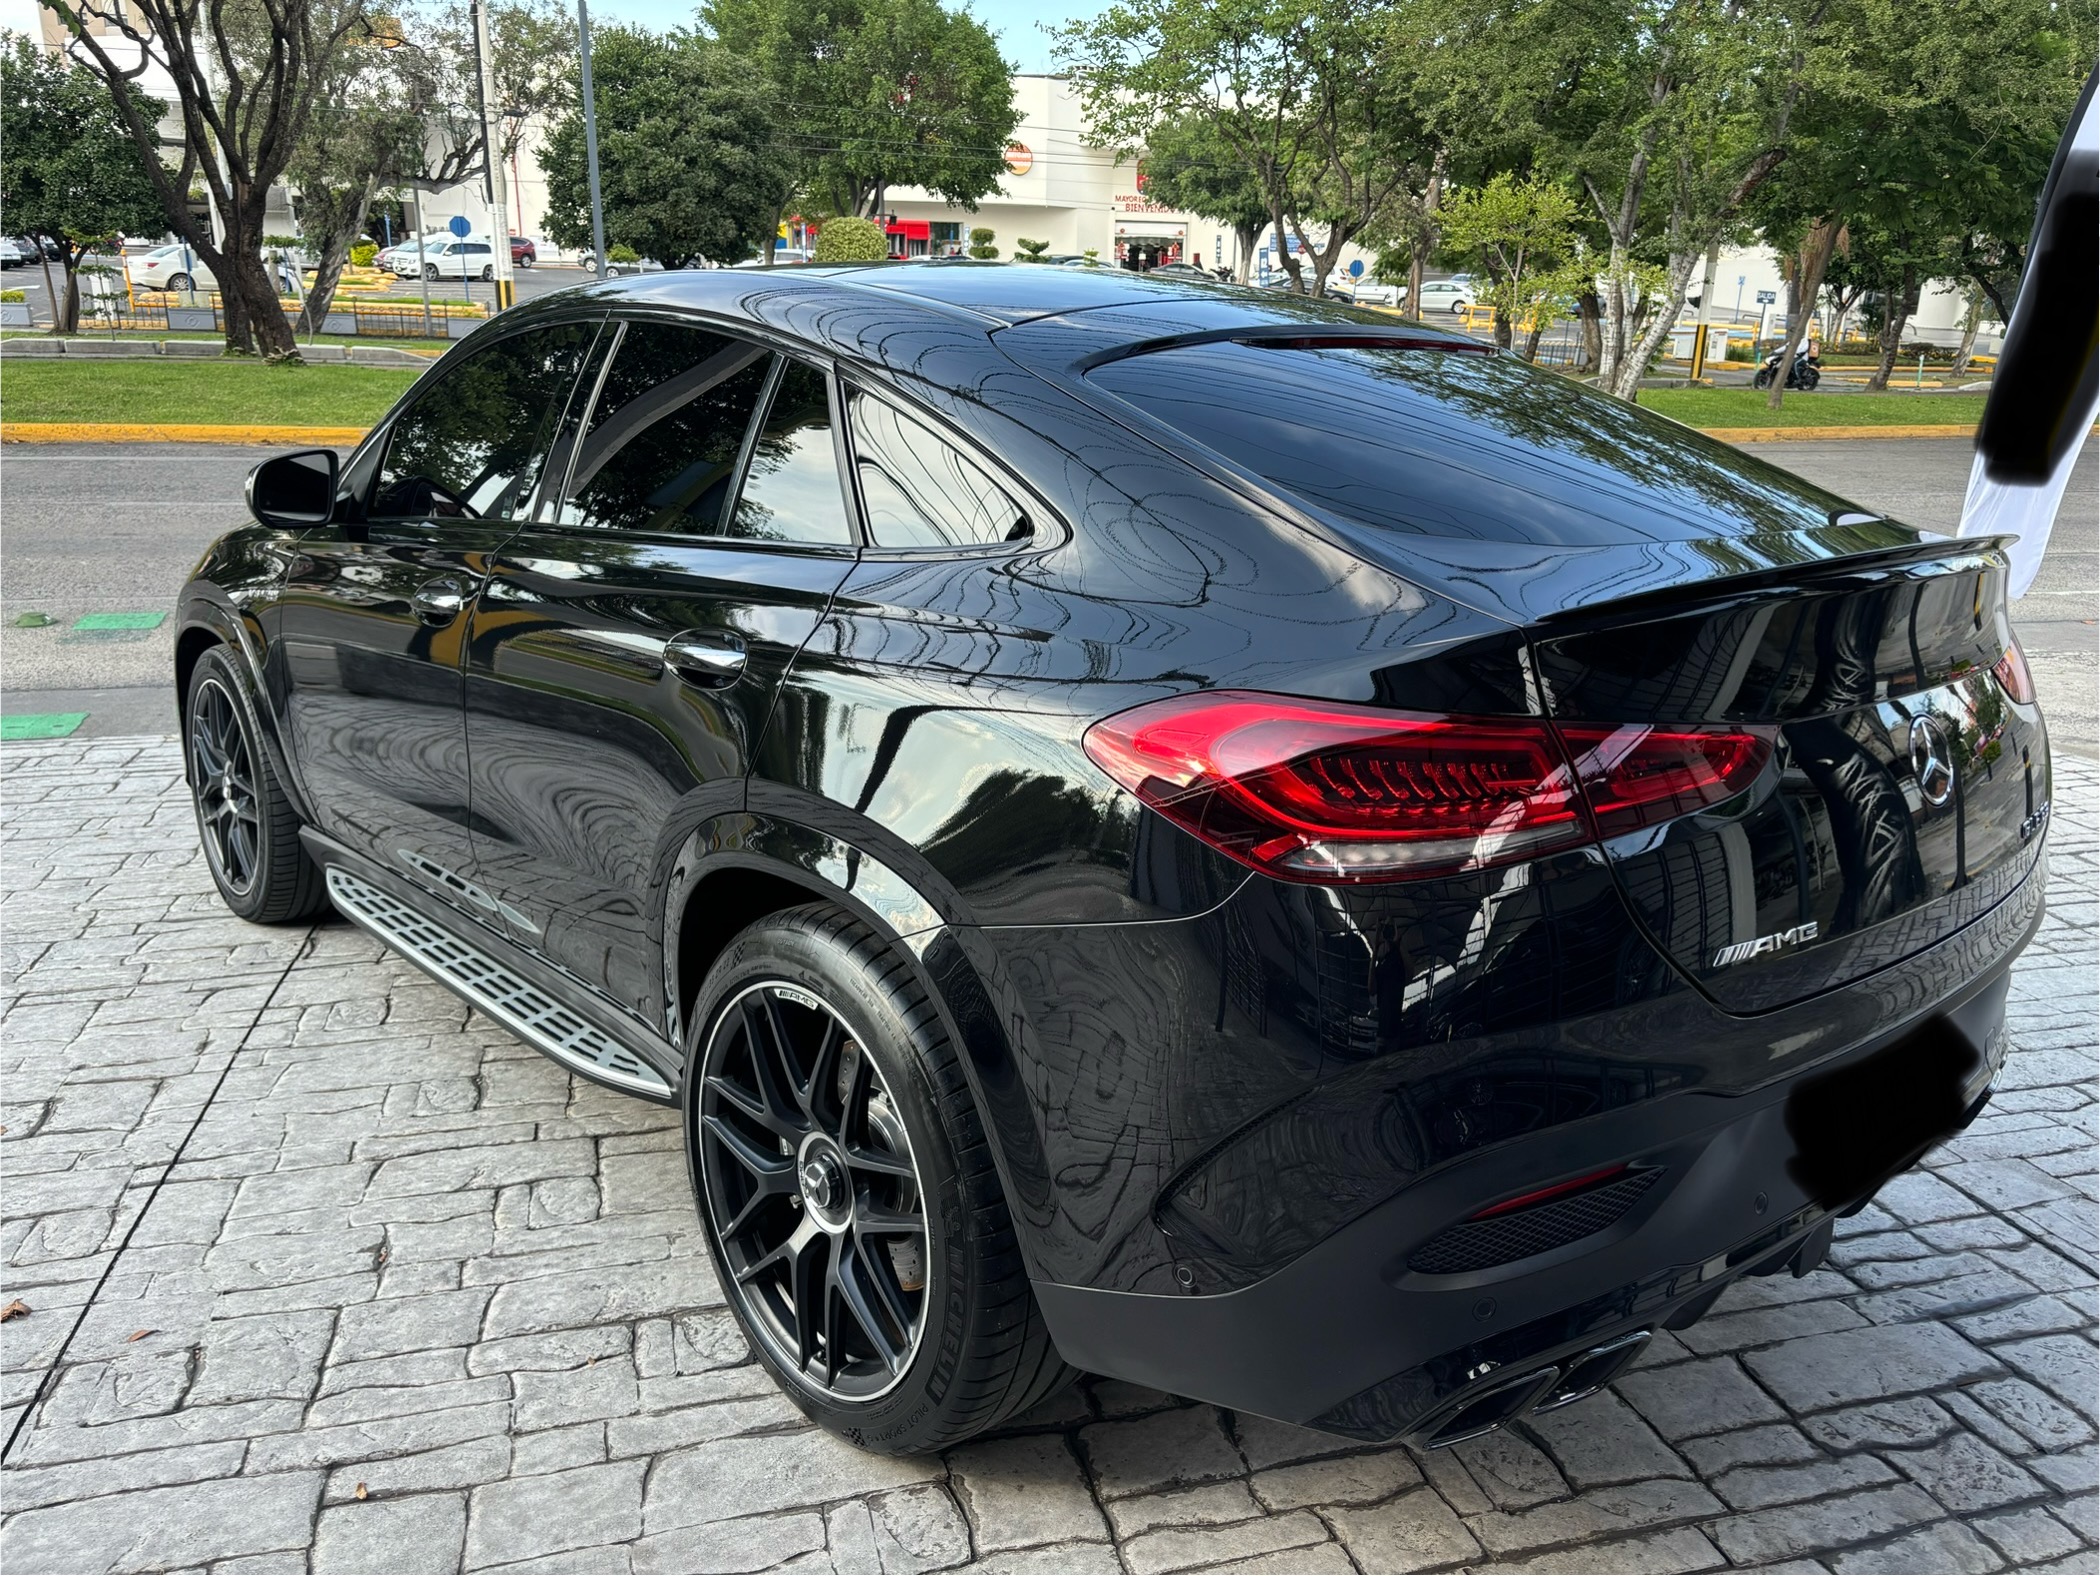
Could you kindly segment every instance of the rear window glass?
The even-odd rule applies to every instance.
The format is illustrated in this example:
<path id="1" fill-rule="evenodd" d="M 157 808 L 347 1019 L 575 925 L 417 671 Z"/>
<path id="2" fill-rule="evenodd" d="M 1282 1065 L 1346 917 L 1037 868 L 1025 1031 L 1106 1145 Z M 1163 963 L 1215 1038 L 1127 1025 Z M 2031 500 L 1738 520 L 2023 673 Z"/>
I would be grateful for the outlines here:
<path id="1" fill-rule="evenodd" d="M 1218 341 L 1140 354 L 1095 368 L 1087 380 L 1237 466 L 1352 525 L 1429 536 L 1577 546 L 1792 530 L 1829 523 L 1813 489 L 1678 425 L 1505 355 L 1361 345 L 1309 348 Z"/>

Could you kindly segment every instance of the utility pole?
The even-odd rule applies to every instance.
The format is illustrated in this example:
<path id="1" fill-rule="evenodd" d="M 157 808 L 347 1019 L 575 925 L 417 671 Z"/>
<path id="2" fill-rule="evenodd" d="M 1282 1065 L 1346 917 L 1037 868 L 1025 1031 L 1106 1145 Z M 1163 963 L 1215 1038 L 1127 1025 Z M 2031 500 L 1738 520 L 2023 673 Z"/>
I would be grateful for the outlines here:
<path id="1" fill-rule="evenodd" d="M 470 0 L 476 59 L 476 97 L 484 147 L 485 194 L 491 222 L 492 276 L 498 312 L 515 303 L 515 291 L 509 234 L 509 206 L 503 163 L 495 155 L 496 132 L 491 120 L 490 104 L 493 97 L 492 52 L 488 41 L 486 0 Z"/>
<path id="2" fill-rule="evenodd" d="M 607 271 L 599 166 L 599 159 L 592 74 L 592 55 L 587 0 L 577 0 L 580 37 L 580 81 L 586 137 L 587 171 L 596 277 L 602 280 Z"/>

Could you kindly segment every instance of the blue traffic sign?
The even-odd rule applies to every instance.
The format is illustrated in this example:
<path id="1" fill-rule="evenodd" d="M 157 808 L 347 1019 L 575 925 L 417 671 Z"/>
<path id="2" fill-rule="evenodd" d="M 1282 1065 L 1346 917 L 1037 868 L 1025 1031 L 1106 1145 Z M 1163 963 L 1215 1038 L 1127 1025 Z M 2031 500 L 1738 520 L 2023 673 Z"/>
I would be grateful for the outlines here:
<path id="1" fill-rule="evenodd" d="M 471 223 L 464 215 L 455 215 L 450 220 L 447 227 L 450 233 L 456 237 L 464 238 L 471 233 Z"/>
<path id="2" fill-rule="evenodd" d="M 1365 271 L 1362 259 L 1354 259 L 1349 263 L 1347 271 L 1352 278 L 1360 278 Z"/>

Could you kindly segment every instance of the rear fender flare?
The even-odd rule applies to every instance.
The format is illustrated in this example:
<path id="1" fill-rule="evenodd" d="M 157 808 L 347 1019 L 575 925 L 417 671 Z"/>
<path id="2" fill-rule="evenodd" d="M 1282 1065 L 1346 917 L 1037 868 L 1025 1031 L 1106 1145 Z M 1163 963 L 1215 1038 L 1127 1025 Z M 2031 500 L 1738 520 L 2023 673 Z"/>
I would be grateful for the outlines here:
<path id="1" fill-rule="evenodd" d="M 965 920 L 962 899 L 936 877 L 915 883 L 889 861 L 839 836 L 772 814 L 749 811 L 716 816 L 689 834 L 672 862 L 662 920 L 667 1029 L 682 1053 L 686 1030 L 679 976 L 680 935 L 689 901 L 702 883 L 725 872 L 750 870 L 802 887 L 812 899 L 834 903 L 895 942 L 910 962 L 955 1046 L 988 1135 L 1025 1256 L 1033 1263 L 1029 1226 L 1052 1212 L 1048 1165 L 1028 1084 L 998 1003 L 1013 996 L 1002 990 L 996 953 Z"/>

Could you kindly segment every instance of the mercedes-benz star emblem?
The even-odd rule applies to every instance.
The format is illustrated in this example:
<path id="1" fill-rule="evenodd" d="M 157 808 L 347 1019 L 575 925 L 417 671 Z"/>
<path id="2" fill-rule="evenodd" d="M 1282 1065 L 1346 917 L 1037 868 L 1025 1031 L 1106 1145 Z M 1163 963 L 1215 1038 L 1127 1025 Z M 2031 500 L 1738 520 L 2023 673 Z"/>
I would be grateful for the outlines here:
<path id="1" fill-rule="evenodd" d="M 1955 785 L 1953 753 L 1945 726 L 1934 716 L 1919 716 L 1912 721 L 1909 734 L 1909 754 L 1915 778 L 1922 796 L 1930 806 L 1944 805 L 1952 795 Z"/>

